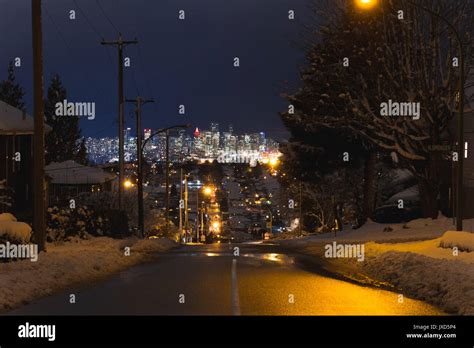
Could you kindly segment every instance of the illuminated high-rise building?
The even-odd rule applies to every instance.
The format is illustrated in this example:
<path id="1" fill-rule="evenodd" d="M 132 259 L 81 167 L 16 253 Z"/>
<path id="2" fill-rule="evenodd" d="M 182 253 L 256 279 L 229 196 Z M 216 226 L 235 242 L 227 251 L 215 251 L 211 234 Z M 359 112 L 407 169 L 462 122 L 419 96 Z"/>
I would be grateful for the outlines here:
<path id="1" fill-rule="evenodd" d="M 130 138 L 131 138 L 130 134 L 131 132 L 131 128 L 127 127 L 124 131 L 124 147 L 126 151 L 129 149 L 130 145 Z"/>
<path id="2" fill-rule="evenodd" d="M 212 123 L 210 124 L 211 128 L 211 132 L 213 133 L 215 133 L 219 132 L 219 124 L 217 123 Z"/>
<path id="3" fill-rule="evenodd" d="M 264 154 L 279 152 L 279 143 L 270 138 L 266 138 L 265 132 L 259 132 L 239 134 L 235 134 L 231 124 L 227 132 L 219 132 L 219 125 L 216 123 L 211 123 L 211 130 L 204 130 L 196 128 L 192 134 L 187 134 L 182 130 L 175 135 L 170 135 L 170 161 L 180 161 L 194 159 L 218 159 L 221 155 L 230 156 L 250 156 L 257 159 Z M 86 143 L 89 159 L 95 163 L 101 163 L 114 162 L 118 160 L 118 138 L 101 138 L 97 139 L 88 137 Z M 157 160 L 162 161 L 165 159 L 166 137 L 165 133 L 160 133 L 147 143 L 144 154 L 147 160 Z M 136 159 L 136 138 L 130 136 L 131 128 L 124 129 L 126 155 L 133 161 Z M 151 129 L 143 129 L 144 135 L 144 139 L 149 139 L 152 133 Z"/>
<path id="4" fill-rule="evenodd" d="M 150 138 L 151 134 L 152 134 L 152 130 L 147 128 L 145 128 L 144 131 L 144 140 L 148 140 L 146 139 Z"/>

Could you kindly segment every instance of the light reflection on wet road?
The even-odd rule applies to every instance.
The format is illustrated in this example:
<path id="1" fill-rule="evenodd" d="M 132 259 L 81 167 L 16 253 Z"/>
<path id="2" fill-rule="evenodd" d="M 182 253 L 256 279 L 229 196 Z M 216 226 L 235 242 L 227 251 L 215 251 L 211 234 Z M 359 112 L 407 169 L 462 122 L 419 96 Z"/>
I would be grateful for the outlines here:
<path id="1" fill-rule="evenodd" d="M 362 286 L 329 277 L 300 267 L 294 259 L 273 246 L 240 244 L 240 256 L 234 257 L 230 245 L 186 246 L 160 256 L 155 261 L 132 268 L 94 286 L 51 296 L 8 313 L 16 315 L 230 315 L 234 314 L 249 315 L 443 315 L 440 310 L 423 302 L 405 298 L 402 304 L 398 302 L 398 293 Z M 69 293 L 76 293 L 76 304 L 69 304 Z M 180 296 L 184 295 L 184 303 L 179 303 Z"/>

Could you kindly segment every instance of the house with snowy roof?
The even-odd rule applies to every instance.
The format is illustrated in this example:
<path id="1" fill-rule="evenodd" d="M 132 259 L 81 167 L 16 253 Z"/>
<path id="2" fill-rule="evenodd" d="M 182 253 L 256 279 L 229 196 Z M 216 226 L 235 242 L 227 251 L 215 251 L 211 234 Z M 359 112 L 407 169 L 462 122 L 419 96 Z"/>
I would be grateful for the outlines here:
<path id="1" fill-rule="evenodd" d="M 76 197 L 82 193 L 95 193 L 113 190 L 116 183 L 116 175 L 99 168 L 82 165 L 72 160 L 68 160 L 60 163 L 53 162 L 45 167 L 45 172 L 48 183 L 48 199 L 49 205 L 69 205 L 69 200 Z"/>
<path id="2" fill-rule="evenodd" d="M 25 217 L 28 221 L 31 217 L 33 204 L 32 198 L 33 186 L 33 145 L 34 123 L 33 118 L 24 111 L 16 108 L 0 100 L 0 180 L 3 200 L 0 203 L 0 212 L 11 212 L 20 217 Z"/>

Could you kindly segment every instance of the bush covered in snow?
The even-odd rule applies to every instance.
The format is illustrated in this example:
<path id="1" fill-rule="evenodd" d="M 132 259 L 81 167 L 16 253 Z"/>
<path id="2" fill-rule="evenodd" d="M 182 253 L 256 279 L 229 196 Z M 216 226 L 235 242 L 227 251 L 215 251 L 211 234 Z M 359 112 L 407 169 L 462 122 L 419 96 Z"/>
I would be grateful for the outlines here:
<path id="1" fill-rule="evenodd" d="M 113 210 L 105 212 L 99 212 L 87 206 L 79 206 L 74 209 L 53 207 L 48 208 L 47 221 L 47 239 L 49 242 L 69 239 L 73 237 L 78 237 L 82 239 L 87 239 L 90 235 L 94 236 L 125 237 L 129 235 L 128 223 L 127 216 L 123 213 Z"/>
<path id="2" fill-rule="evenodd" d="M 29 225 L 23 222 L 9 221 L 0 221 L 0 243 L 2 244 L 8 241 L 12 243 L 25 244 L 30 242 L 32 229 Z"/>
<path id="3" fill-rule="evenodd" d="M 153 224 L 150 223 L 145 229 L 145 236 L 149 238 L 150 237 L 167 238 L 178 242 L 180 238 L 179 228 L 172 223 L 168 221 L 168 228 L 166 228 L 166 221 L 164 217 L 157 217 L 153 220 Z"/>
<path id="4" fill-rule="evenodd" d="M 11 221 L 16 222 L 17 220 L 15 216 L 10 213 L 3 213 L 1 214 L 0 215 L 0 222 L 7 221 Z"/>
<path id="5" fill-rule="evenodd" d="M 32 228 L 27 224 L 23 222 L 18 222 L 16 217 L 10 213 L 2 213 L 0 216 L 0 244 L 7 242 L 19 244 L 25 244 L 30 242 L 32 232 Z"/>
<path id="6" fill-rule="evenodd" d="M 127 190 L 123 195 L 123 211 L 121 212 L 117 211 L 118 201 L 118 194 L 115 192 L 107 192 L 107 191 L 95 193 L 80 193 L 76 200 L 78 204 L 90 207 L 102 216 L 106 217 L 110 216 L 110 220 L 117 220 L 121 221 L 112 228 L 116 234 L 123 236 L 129 236 L 129 224 L 131 228 L 138 228 L 138 210 L 137 193 L 133 190 Z M 160 214 L 155 210 L 151 209 L 148 204 L 144 204 L 144 214 L 145 230 L 146 234 L 154 234 L 156 225 L 159 224 Z"/>
<path id="7" fill-rule="evenodd" d="M 47 238 L 48 242 L 67 239 L 70 237 L 77 236 L 86 239 L 88 234 L 101 235 L 103 230 L 102 221 L 99 217 L 95 216 L 94 212 L 84 207 L 78 207 L 75 209 L 63 209 L 56 207 L 50 207 L 47 211 Z"/>

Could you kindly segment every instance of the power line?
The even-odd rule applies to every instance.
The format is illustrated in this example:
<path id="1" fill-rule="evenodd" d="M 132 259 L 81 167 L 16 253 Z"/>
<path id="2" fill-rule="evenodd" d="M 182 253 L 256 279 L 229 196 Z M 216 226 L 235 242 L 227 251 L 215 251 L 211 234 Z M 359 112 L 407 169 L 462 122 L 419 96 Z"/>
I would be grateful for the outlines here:
<path id="1" fill-rule="evenodd" d="M 136 48 L 137 50 L 138 64 L 142 78 L 142 79 L 145 83 L 145 88 L 147 92 L 150 97 L 154 98 L 155 95 L 148 78 L 148 74 L 145 73 L 145 67 L 143 57 L 142 59 L 141 49 L 140 45 L 137 45 Z M 153 106 L 155 110 L 155 112 L 158 112 L 157 103 L 153 103 Z M 138 36 L 138 34 L 135 26 L 135 35 Z M 141 19 L 138 17 L 136 17 L 136 21 L 138 21 Z"/>
<path id="2" fill-rule="evenodd" d="M 100 33 L 89 19 L 85 13 L 79 5 L 76 0 L 72 0 L 77 8 L 78 8 L 80 12 L 85 19 L 88 24 L 100 39 L 101 40 L 105 39 L 104 38 Z"/>
<path id="3" fill-rule="evenodd" d="M 155 98 L 155 94 L 151 84 L 150 83 L 148 76 L 149 75 L 145 73 L 145 66 L 143 58 L 142 59 L 141 49 L 139 45 L 135 46 L 137 47 L 138 63 L 140 70 L 145 82 L 145 86 L 148 91 L 149 95 L 153 98 Z M 153 103 L 153 106 L 156 113 L 158 113 L 158 108 L 157 103 Z"/>
<path id="4" fill-rule="evenodd" d="M 51 22 L 61 40 L 67 49 L 69 56 L 74 60 L 75 56 L 71 47 L 62 32 L 59 26 L 54 19 L 48 10 L 46 6 L 43 6 L 44 11 L 48 18 Z M 86 75 L 88 74 L 81 74 L 82 79 L 84 83 L 90 85 L 89 80 L 90 80 Z M 100 87 L 96 86 L 98 94 L 99 95 L 103 95 L 102 91 Z"/>
<path id="5" fill-rule="evenodd" d="M 138 63 L 141 73 L 143 76 L 145 81 L 146 87 L 150 96 L 154 97 L 154 93 L 149 82 L 148 75 L 146 74 L 144 69 L 144 65 L 141 53 L 140 45 L 137 45 L 136 47 L 137 49 Z"/>
<path id="6" fill-rule="evenodd" d="M 134 68 L 132 68 L 131 71 L 132 78 L 136 91 L 137 95 L 140 95 L 140 92 L 137 82 L 134 71 Z"/>
<path id="7" fill-rule="evenodd" d="M 45 5 L 44 9 L 47 16 L 52 23 L 61 39 L 66 47 L 71 58 L 76 58 L 71 47 L 61 31 L 59 26 L 49 12 Z M 95 28 L 91 21 L 87 17 L 84 11 L 80 8 L 75 0 L 72 0 L 77 7 L 95 33 L 100 37 L 102 37 L 99 32 Z M 102 98 L 104 95 L 104 89 L 97 84 L 91 84 L 96 86 L 97 96 L 98 98 Z M 87 85 L 91 85 L 90 81 L 90 77 L 87 73 L 82 75 L 83 80 Z M 113 65 L 112 58 L 108 50 L 108 47 L 104 47 L 105 50 L 109 59 L 111 68 L 113 69 Z M 93 132 L 93 136 L 95 136 L 110 128 L 110 126 L 102 130 L 94 133 Z M 118 121 L 114 120 L 111 125 L 112 125 Z M 115 72 L 112 73 L 115 75 Z"/>
<path id="8" fill-rule="evenodd" d="M 107 14 L 106 12 L 100 3 L 99 0 L 96 0 L 96 2 L 99 7 L 101 11 L 104 15 L 107 20 L 111 25 L 114 29 L 115 30 L 120 34 L 120 33 L 119 29 L 118 29 L 110 18 Z"/>
<path id="9" fill-rule="evenodd" d="M 112 122 L 109 122 L 108 126 L 107 126 L 100 130 L 92 133 L 88 135 L 90 136 L 87 137 L 91 137 L 91 138 L 98 135 L 99 134 L 103 133 L 105 131 L 110 130 L 111 127 L 117 124 L 117 120 L 113 120 Z"/>
<path id="10" fill-rule="evenodd" d="M 94 33 L 98 36 L 100 40 L 104 40 L 104 36 L 99 32 L 92 22 L 88 17 L 85 12 L 79 5 L 76 0 L 72 0 L 75 5 L 84 18 L 86 22 L 90 27 Z M 115 75 L 115 71 L 113 68 L 113 61 L 110 53 L 108 49 L 108 47 L 104 47 L 104 49 L 108 58 L 112 71 L 113 75 Z"/>
<path id="11" fill-rule="evenodd" d="M 67 41 L 63 35 L 59 27 L 47 9 L 46 6 L 44 6 L 44 10 L 47 16 L 52 23 L 61 40 L 62 40 L 66 47 L 68 51 L 68 53 L 72 56 L 70 57 L 74 57 L 73 53 L 72 55 L 72 50 Z"/>
<path id="12" fill-rule="evenodd" d="M 48 10 L 46 6 L 43 6 L 45 12 L 48 18 L 51 22 L 61 40 L 66 47 L 69 55 L 73 59 L 77 56 L 74 54 L 72 49 L 62 32 L 59 26 L 52 16 Z M 90 83 L 90 76 L 86 76 L 89 74 L 82 74 L 83 83 L 84 82 L 88 85 L 95 85 Z M 98 93 L 99 97 L 103 95 L 103 91 L 100 87 L 96 85 L 96 89 Z"/>

